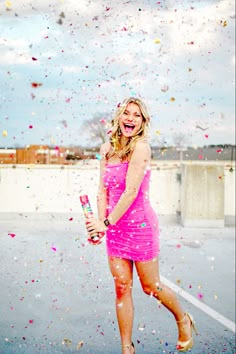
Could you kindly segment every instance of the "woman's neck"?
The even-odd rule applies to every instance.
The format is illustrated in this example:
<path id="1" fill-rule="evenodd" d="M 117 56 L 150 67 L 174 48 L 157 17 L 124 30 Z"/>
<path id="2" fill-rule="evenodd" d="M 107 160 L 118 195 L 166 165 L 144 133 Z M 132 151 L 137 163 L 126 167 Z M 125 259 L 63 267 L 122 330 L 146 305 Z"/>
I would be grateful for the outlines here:
<path id="1" fill-rule="evenodd" d="M 120 144 L 123 149 L 125 146 L 126 146 L 129 139 L 130 138 L 126 138 L 126 137 L 122 135 L 120 139 Z"/>

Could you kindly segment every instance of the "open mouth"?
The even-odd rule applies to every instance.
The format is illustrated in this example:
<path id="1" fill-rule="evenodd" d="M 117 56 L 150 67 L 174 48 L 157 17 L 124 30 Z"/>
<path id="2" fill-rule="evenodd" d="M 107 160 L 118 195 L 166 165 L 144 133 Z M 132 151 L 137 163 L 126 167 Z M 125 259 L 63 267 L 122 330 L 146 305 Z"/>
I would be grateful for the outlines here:
<path id="1" fill-rule="evenodd" d="M 133 129 L 134 131 L 135 125 L 131 124 L 130 124 L 124 124 L 124 126 L 126 133 L 132 133 Z"/>

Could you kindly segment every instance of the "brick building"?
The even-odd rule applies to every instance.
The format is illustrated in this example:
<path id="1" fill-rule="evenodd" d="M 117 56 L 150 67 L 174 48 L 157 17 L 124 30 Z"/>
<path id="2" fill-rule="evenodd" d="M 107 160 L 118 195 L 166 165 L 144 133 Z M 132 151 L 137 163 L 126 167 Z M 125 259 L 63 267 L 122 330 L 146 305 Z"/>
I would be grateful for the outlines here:
<path id="1" fill-rule="evenodd" d="M 58 147 L 52 148 L 48 146 L 44 145 L 29 145 L 24 148 L 10 149 L 0 149 L 0 164 L 72 164 L 76 162 L 76 160 L 84 158 L 84 155 L 81 149 L 75 148 Z"/>

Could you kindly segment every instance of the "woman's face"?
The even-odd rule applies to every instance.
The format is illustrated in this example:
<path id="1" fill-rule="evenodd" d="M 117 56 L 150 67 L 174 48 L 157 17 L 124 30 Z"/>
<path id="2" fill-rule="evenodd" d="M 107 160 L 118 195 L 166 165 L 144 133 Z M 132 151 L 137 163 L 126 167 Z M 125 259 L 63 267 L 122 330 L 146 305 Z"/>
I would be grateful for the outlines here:
<path id="1" fill-rule="evenodd" d="M 119 125 L 123 136 L 129 138 L 135 136 L 140 129 L 142 124 L 142 119 L 143 121 L 142 115 L 140 109 L 138 105 L 134 103 L 129 103 L 121 116 L 120 115 L 119 121 Z"/>

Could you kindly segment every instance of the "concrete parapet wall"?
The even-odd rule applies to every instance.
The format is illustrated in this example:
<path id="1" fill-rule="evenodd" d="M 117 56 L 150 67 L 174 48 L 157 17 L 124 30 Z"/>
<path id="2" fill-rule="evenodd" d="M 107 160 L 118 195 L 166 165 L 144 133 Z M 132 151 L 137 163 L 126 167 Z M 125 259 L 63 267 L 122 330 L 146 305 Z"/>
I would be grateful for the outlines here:
<path id="1" fill-rule="evenodd" d="M 186 164 L 182 164 L 181 169 L 182 180 L 181 181 L 181 222 L 183 226 L 195 226 L 205 227 L 208 225 L 214 227 L 224 227 L 224 193 L 225 187 L 224 170 L 224 166 L 220 165 L 208 165 L 206 164 L 202 165 L 196 164 L 190 165 Z"/>
<path id="2" fill-rule="evenodd" d="M 156 212 L 161 218 L 165 217 L 170 222 L 177 222 L 180 214 L 183 225 L 190 226 L 200 226 L 199 221 L 206 226 L 221 226 L 235 223 L 235 170 L 229 173 L 229 164 L 224 162 L 207 165 L 203 163 L 198 164 L 183 162 L 182 167 L 182 182 L 180 182 L 180 165 L 172 161 L 159 162 L 154 161 L 152 165 L 152 173 L 150 189 L 150 200 Z M 15 213 L 61 213 L 82 214 L 79 198 L 80 194 L 88 194 L 95 212 L 96 212 L 96 196 L 99 178 L 99 164 L 97 160 L 72 166 L 44 165 L 0 165 L 0 214 Z"/>

